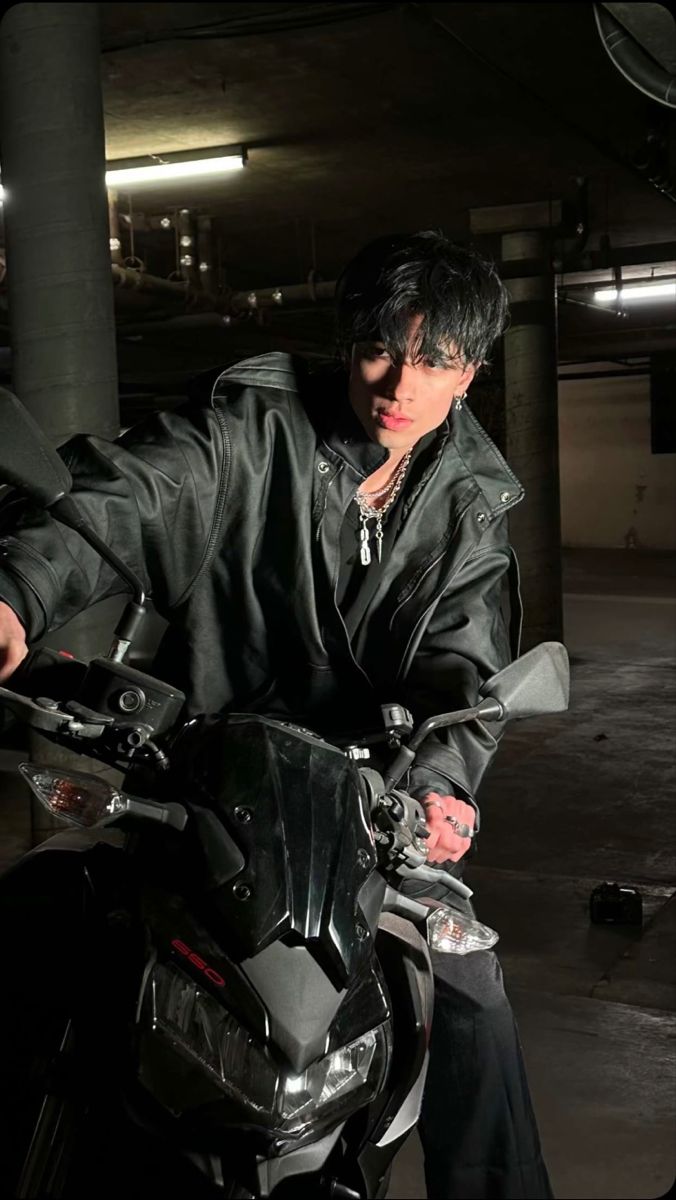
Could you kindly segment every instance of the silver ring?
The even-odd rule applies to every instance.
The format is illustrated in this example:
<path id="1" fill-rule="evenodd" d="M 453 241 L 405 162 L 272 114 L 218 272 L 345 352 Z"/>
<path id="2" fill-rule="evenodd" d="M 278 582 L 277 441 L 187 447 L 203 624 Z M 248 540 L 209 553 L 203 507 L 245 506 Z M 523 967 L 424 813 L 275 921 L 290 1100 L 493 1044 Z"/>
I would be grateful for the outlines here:
<path id="1" fill-rule="evenodd" d="M 455 817 L 451 816 L 448 816 L 444 819 L 451 825 L 458 836 L 464 838 L 473 838 L 475 832 L 465 823 L 459 823 Z"/>

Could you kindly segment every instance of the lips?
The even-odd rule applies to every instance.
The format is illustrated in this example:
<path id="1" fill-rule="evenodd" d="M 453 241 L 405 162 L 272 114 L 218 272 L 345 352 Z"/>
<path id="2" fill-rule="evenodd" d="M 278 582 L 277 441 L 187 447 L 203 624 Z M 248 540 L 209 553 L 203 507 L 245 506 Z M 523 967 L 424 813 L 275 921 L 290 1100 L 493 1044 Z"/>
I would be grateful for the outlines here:
<path id="1" fill-rule="evenodd" d="M 383 410 L 379 410 L 376 414 L 376 422 L 383 428 L 393 431 L 399 431 L 407 428 L 413 423 L 410 419 L 389 414 Z"/>

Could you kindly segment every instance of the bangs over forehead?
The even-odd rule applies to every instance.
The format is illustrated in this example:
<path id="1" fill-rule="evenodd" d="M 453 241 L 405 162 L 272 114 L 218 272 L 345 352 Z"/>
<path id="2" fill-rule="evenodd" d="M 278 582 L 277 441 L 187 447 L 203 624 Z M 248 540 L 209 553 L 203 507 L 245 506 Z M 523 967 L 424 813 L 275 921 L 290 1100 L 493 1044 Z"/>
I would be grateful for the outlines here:
<path id="1" fill-rule="evenodd" d="M 486 363 L 491 345 L 504 329 L 507 316 L 507 293 L 493 266 L 471 250 L 453 245 L 440 233 L 426 232 L 406 237 L 382 238 L 366 247 L 345 270 L 336 288 L 339 348 L 345 357 L 354 343 L 381 341 L 393 361 L 401 365 L 407 358 L 416 363 L 423 361 L 440 366 Z M 411 320 L 416 317 L 422 318 L 412 339 L 410 335 Z"/>

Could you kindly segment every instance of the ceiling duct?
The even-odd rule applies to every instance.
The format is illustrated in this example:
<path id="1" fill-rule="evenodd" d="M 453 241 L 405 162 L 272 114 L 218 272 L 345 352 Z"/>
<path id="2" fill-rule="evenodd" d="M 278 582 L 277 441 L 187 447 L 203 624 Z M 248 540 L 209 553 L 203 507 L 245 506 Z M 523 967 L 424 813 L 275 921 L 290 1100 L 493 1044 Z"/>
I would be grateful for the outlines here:
<path id="1" fill-rule="evenodd" d="M 665 5 L 649 3 L 613 3 L 603 4 L 595 3 L 593 7 L 597 26 L 604 48 L 617 70 L 636 88 L 655 101 L 669 108 L 676 108 L 676 25 L 673 17 Z"/>

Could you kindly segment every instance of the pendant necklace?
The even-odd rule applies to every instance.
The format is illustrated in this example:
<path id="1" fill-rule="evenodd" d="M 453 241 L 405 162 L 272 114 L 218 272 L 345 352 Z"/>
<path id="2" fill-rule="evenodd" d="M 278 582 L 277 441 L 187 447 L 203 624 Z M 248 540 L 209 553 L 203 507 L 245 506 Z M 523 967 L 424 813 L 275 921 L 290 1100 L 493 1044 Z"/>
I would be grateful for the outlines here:
<path id="1" fill-rule="evenodd" d="M 360 561 L 365 568 L 372 562 L 368 523 L 371 519 L 376 521 L 375 534 L 377 558 L 380 563 L 382 556 L 382 545 L 383 537 L 382 520 L 394 501 L 401 488 L 413 450 L 409 450 L 401 461 L 388 483 L 378 491 L 370 493 L 356 494 L 354 498 L 359 510 Z M 380 508 L 374 508 L 371 502 L 387 494 L 387 499 Z"/>

